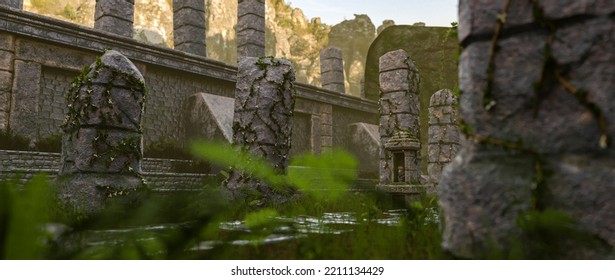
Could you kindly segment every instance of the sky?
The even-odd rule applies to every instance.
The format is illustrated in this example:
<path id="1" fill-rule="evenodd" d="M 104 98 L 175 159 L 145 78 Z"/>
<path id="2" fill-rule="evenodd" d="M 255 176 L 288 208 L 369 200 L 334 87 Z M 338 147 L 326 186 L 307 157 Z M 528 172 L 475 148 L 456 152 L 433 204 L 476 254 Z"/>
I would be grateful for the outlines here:
<path id="1" fill-rule="evenodd" d="M 405 24 L 410 25 L 416 22 L 424 22 L 428 26 L 440 26 L 451 27 L 450 23 L 454 21 L 457 22 L 457 12 L 458 0 L 348 0 L 286 0 L 292 7 L 301 9 L 308 18 L 320 17 L 322 22 L 331 25 L 336 24 L 344 20 L 354 19 L 354 14 L 367 14 L 377 28 L 381 24 L 383 20 L 388 19 L 394 20 L 396 24 L 401 25 Z"/>

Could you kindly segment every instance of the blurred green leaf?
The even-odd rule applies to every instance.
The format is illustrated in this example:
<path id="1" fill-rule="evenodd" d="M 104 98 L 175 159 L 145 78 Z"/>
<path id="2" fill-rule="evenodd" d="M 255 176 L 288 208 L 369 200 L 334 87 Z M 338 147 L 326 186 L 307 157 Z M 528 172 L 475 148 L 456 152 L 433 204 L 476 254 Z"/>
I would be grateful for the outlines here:
<path id="1" fill-rule="evenodd" d="M 253 229 L 256 228 L 261 227 L 264 225 L 270 224 L 274 218 L 278 216 L 277 210 L 266 208 L 250 213 L 248 213 L 245 218 L 245 222 L 246 226 Z"/>
<path id="2" fill-rule="evenodd" d="M 299 156 L 292 159 L 290 164 L 291 166 L 288 171 L 288 181 L 295 186 L 301 191 L 318 199 L 335 199 L 347 190 L 352 182 L 356 179 L 357 175 L 356 173 L 357 163 L 353 156 L 344 151 L 334 149 L 325 151 L 320 155 L 308 154 Z"/>
<path id="3" fill-rule="evenodd" d="M 41 259 L 44 257 L 45 247 L 44 243 L 45 237 L 44 227 L 45 223 L 49 222 L 49 213 L 51 197 L 51 191 L 50 187 L 47 183 L 45 176 L 37 175 L 25 186 L 23 191 L 10 190 L 15 187 L 9 184 L 5 184 L 2 188 L 9 188 L 8 192 L 12 194 L 13 203 L 9 210 L 7 235 L 5 238 L 5 258 L 10 259 Z"/>

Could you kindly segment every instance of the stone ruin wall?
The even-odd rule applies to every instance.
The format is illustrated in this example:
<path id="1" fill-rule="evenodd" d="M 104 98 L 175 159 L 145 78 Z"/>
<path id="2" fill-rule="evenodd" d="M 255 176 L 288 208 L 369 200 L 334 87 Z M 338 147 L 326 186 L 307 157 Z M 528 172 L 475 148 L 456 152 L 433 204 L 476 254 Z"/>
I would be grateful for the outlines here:
<path id="1" fill-rule="evenodd" d="M 0 129 L 7 129 L 36 141 L 61 133 L 60 127 L 66 114 L 65 95 L 72 80 L 84 66 L 88 65 L 108 47 L 116 50 L 130 58 L 145 78 L 148 95 L 143 123 L 145 147 L 164 141 L 184 144 L 185 127 L 182 119 L 185 101 L 199 91 L 227 97 L 234 97 L 236 67 L 206 58 L 166 48 L 145 44 L 132 39 L 38 15 L 0 6 L 0 108 Z M 296 117 L 293 129 L 300 132 L 293 137 L 294 146 L 290 154 L 310 151 L 318 152 L 335 144 L 348 144 L 347 126 L 353 122 L 376 123 L 377 106 L 375 102 L 346 95 L 316 87 L 297 83 Z"/>

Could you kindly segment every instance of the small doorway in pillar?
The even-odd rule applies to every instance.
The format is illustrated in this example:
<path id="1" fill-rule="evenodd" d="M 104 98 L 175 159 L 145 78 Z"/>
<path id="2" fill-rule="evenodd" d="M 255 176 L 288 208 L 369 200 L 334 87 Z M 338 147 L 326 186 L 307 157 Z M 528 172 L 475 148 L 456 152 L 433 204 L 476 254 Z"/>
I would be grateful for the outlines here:
<path id="1" fill-rule="evenodd" d="M 405 164 L 404 155 L 403 151 L 398 153 L 393 153 L 393 178 L 392 182 L 400 183 L 405 182 Z"/>

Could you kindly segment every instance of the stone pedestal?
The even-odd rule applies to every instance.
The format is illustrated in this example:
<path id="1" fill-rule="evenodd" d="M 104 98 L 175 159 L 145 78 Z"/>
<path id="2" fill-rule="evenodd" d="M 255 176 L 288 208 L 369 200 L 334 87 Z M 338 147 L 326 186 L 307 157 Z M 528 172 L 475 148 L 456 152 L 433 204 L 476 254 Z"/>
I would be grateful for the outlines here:
<path id="1" fill-rule="evenodd" d="M 342 93 L 345 93 L 344 74 L 343 62 L 342 57 L 342 53 L 341 49 L 331 47 L 327 47 L 321 51 L 320 56 L 321 78 L 322 87 L 326 89 Z"/>
<path id="2" fill-rule="evenodd" d="M 133 33 L 134 11 L 134 0 L 96 0 L 94 28 L 127 37 L 132 38 Z"/>
<path id="3" fill-rule="evenodd" d="M 141 175 L 142 145 L 142 130 L 141 123 L 144 111 L 145 99 L 145 89 L 143 77 L 136 67 L 125 56 L 115 51 L 107 51 L 104 55 L 81 74 L 72 84 L 67 96 L 68 112 L 63 129 L 61 165 L 58 178 L 59 198 L 67 210 L 88 216 L 100 212 L 108 202 L 121 201 L 136 202 L 142 192 L 145 183 Z"/>
<path id="4" fill-rule="evenodd" d="M 205 6 L 205 0 L 173 0 L 173 14 L 174 48 L 178 50 L 202 56 L 206 56 L 206 29 Z"/>
<path id="5" fill-rule="evenodd" d="M 237 35 L 237 54 L 239 63 L 243 57 L 261 57 L 265 56 L 265 0 L 238 0 L 238 12 Z"/>

